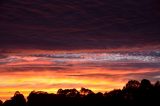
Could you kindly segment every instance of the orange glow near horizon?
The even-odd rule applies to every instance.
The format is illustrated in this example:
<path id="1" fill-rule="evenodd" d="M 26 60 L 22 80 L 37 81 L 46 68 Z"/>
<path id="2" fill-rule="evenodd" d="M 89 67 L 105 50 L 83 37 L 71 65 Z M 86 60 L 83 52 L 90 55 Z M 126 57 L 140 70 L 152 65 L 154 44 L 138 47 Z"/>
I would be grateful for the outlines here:
<path id="1" fill-rule="evenodd" d="M 120 71 L 120 69 L 117 73 L 112 71 L 115 71 L 113 70 L 107 70 L 107 73 L 112 74 L 116 74 L 120 75 L 119 78 L 117 77 L 118 80 L 115 80 L 111 78 L 99 77 L 88 77 L 88 76 L 81 78 L 81 76 L 66 76 L 70 74 L 70 73 L 63 72 L 59 73 L 55 72 L 52 70 L 51 71 L 47 70 L 49 71 L 35 72 L 37 71 L 21 72 L 13 72 L 9 74 L 5 73 L 2 73 L 0 76 L 0 82 L 1 80 L 0 87 L 0 99 L 3 100 L 8 99 L 13 96 L 14 92 L 18 90 L 26 96 L 28 96 L 29 93 L 34 90 L 37 91 L 46 91 L 50 93 L 56 93 L 56 91 L 60 88 L 64 88 L 62 89 L 69 88 L 73 88 L 80 89 L 81 87 L 85 87 L 90 89 L 94 91 L 95 92 L 102 92 L 109 91 L 115 89 L 121 89 L 127 81 L 123 79 L 127 73 L 132 73 L 132 72 L 131 71 L 125 72 Z M 105 74 L 103 70 L 102 71 L 101 73 L 99 69 L 96 69 L 88 71 L 84 70 L 77 70 L 84 74 L 88 72 L 88 74 L 94 74 L 98 73 Z M 148 72 L 148 70 L 143 70 L 139 72 L 138 73 Z M 72 72 L 73 75 L 74 73 L 74 71 L 70 71 Z M 137 73 L 138 72 L 133 72 L 133 73 Z"/>
<path id="2" fill-rule="evenodd" d="M 76 52 L 70 53 L 61 52 L 42 54 L 29 54 L 18 54 L 16 55 L 11 53 L 10 56 L 8 53 L 6 57 L 0 59 L 1 64 L 0 65 L 1 72 L 0 77 L 0 99 L 3 101 L 12 97 L 17 90 L 24 94 L 26 98 L 30 92 L 34 90 L 37 91 L 45 91 L 51 93 L 56 93 L 59 88 L 65 89 L 68 88 L 75 88 L 79 90 L 82 87 L 88 88 L 96 92 L 102 92 L 109 91 L 115 89 L 120 89 L 124 86 L 127 81 L 131 79 L 135 79 L 139 80 L 143 78 L 159 78 L 155 73 L 157 73 L 160 71 L 153 67 L 142 67 L 138 64 L 144 64 L 155 63 L 159 62 L 159 58 L 155 58 L 151 56 L 137 56 L 125 54 L 120 54 L 101 52 L 80 52 Z"/>

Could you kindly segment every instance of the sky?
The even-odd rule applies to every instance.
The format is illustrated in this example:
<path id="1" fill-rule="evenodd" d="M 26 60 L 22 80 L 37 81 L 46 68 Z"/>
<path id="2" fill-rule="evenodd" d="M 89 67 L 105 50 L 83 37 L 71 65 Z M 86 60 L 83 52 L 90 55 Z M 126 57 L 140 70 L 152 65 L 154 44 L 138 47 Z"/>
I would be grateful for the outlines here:
<path id="1" fill-rule="evenodd" d="M 134 79 L 139 81 L 144 78 L 148 79 L 154 82 L 160 79 L 160 32 L 159 28 L 160 24 L 160 0 L 0 0 L 0 78 L 0 99 L 3 100 L 8 99 L 18 90 L 26 96 L 33 90 L 39 90 L 54 93 L 60 88 L 75 88 L 79 89 L 83 87 L 89 88 L 95 92 L 102 92 L 109 91 L 113 89 L 123 88 L 123 87 L 128 80 Z"/>

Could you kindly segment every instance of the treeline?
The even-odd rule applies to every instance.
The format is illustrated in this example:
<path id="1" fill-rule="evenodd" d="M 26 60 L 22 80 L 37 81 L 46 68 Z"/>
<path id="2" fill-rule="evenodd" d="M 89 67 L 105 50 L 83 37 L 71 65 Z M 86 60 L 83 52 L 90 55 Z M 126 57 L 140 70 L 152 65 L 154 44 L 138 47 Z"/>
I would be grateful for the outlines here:
<path id="1" fill-rule="evenodd" d="M 131 80 L 122 88 L 124 89 L 116 89 L 109 92 L 101 93 L 102 92 L 95 93 L 89 89 L 83 88 L 79 91 L 75 89 L 59 89 L 57 92 L 57 94 L 50 94 L 46 92 L 40 91 L 32 91 L 27 98 L 27 100 L 25 100 L 24 95 L 17 91 L 13 97 L 9 100 L 7 100 L 3 103 L 1 100 L 0 105 L 1 106 L 122 106 L 140 106 L 138 105 L 145 106 L 156 106 L 160 105 L 160 83 L 158 80 L 155 84 L 151 84 L 150 80 L 144 79 L 140 82 L 135 80 Z"/>

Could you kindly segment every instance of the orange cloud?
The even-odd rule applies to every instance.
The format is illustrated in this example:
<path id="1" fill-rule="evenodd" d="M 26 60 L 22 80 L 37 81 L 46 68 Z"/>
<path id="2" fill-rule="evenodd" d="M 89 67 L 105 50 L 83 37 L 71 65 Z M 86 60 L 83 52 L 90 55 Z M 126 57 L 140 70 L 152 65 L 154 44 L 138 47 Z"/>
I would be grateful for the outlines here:
<path id="1" fill-rule="evenodd" d="M 126 82 L 130 79 L 136 79 L 138 80 L 143 78 L 147 78 L 151 79 L 156 78 L 155 76 L 160 73 L 157 69 L 157 62 L 159 62 L 159 58 L 151 56 L 146 57 L 144 56 L 137 56 L 126 54 L 104 53 L 90 51 L 86 53 L 84 52 L 74 51 L 73 53 L 59 52 L 58 51 L 52 54 L 52 52 L 39 54 L 26 54 L 8 55 L 0 60 L 1 64 L 0 65 L 0 99 L 4 100 L 9 98 L 13 95 L 15 91 L 19 90 L 21 92 L 26 96 L 28 95 L 30 91 L 35 90 L 41 90 L 54 93 L 60 88 L 73 88 L 80 89 L 81 87 L 85 87 L 91 89 L 96 92 L 103 92 L 118 88 L 122 88 Z M 140 66 L 147 62 L 148 66 Z M 150 63 L 149 59 L 151 59 L 153 62 Z M 139 64 L 142 62 L 143 64 Z"/>
<path id="2" fill-rule="evenodd" d="M 54 93 L 60 88 L 75 88 L 80 89 L 81 87 L 85 87 L 91 89 L 96 92 L 100 91 L 103 92 L 114 89 L 118 88 L 122 88 L 127 81 L 128 80 L 123 78 L 127 77 L 124 75 L 131 73 L 136 73 L 136 74 L 149 72 L 149 70 L 148 69 L 136 71 L 129 71 L 117 70 L 119 71 L 111 70 L 106 70 L 99 68 L 95 69 L 85 70 L 77 68 L 76 70 L 76 68 L 67 73 L 65 71 L 61 70 L 62 72 L 59 73 L 59 72 L 53 70 L 39 71 L 40 72 L 35 71 L 13 72 L 8 73 L 7 71 L 5 74 L 5 72 L 0 75 L 0 82 L 1 80 L 0 87 L 0 99 L 4 99 L 3 100 L 12 96 L 16 90 L 18 90 L 22 92 L 26 96 L 28 95 L 30 91 L 35 90 L 41 90 Z M 114 75 L 117 77 L 108 77 L 104 74 Z M 87 75 L 84 77 L 80 76 L 82 75 Z M 99 77 L 99 74 L 104 75 Z M 93 75 L 94 75 L 94 77 L 90 76 Z"/>

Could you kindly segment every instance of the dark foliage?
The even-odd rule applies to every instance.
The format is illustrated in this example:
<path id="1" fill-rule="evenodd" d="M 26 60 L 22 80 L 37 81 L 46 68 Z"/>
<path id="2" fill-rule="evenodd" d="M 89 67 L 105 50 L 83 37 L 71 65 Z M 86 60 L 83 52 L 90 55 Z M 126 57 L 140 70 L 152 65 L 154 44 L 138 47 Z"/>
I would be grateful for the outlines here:
<path id="1" fill-rule="evenodd" d="M 13 97 L 9 100 L 7 100 L 3 103 L 4 102 L 0 101 L 0 106 L 122 106 L 140 106 L 138 105 L 147 106 L 152 106 L 159 105 L 160 95 L 160 83 L 158 80 L 155 84 L 151 84 L 150 80 L 144 79 L 140 82 L 135 80 L 131 80 L 124 86 L 122 90 L 120 89 L 116 89 L 109 92 L 101 93 L 102 92 L 95 93 L 89 89 L 83 88 L 79 91 L 75 89 L 59 89 L 57 92 L 57 94 L 48 94 L 47 92 L 39 91 L 32 91 L 27 98 L 27 102 L 24 97 L 24 96 L 17 91 Z"/>

